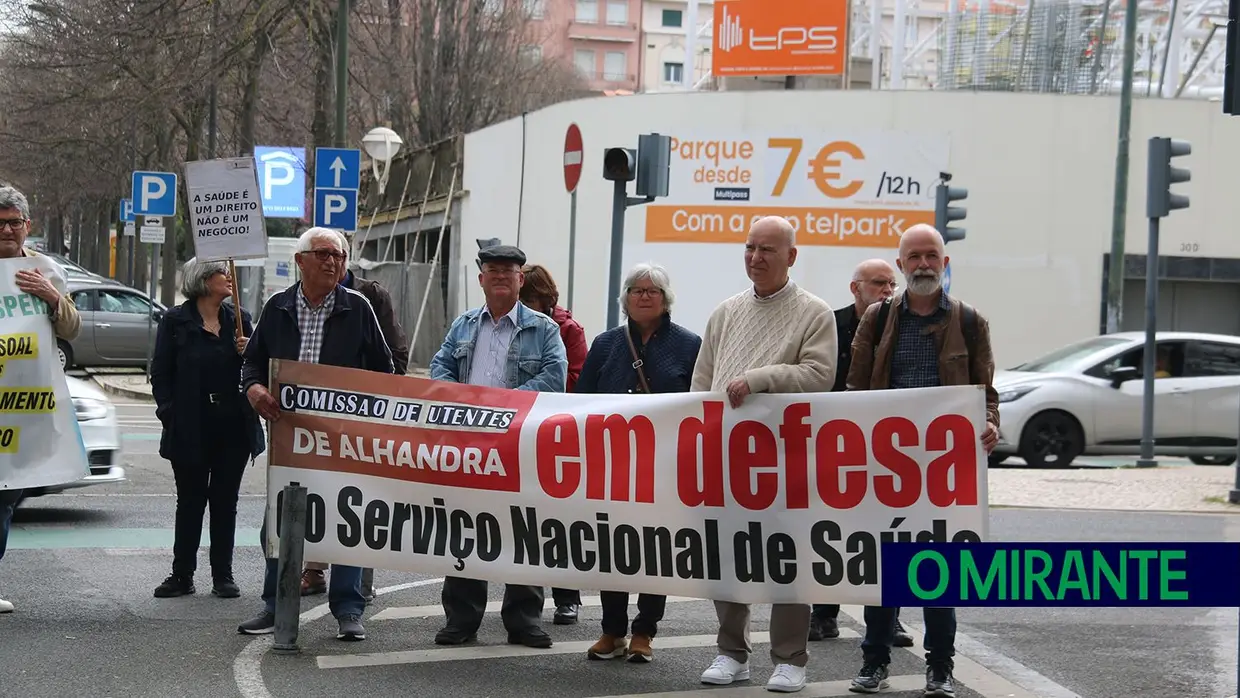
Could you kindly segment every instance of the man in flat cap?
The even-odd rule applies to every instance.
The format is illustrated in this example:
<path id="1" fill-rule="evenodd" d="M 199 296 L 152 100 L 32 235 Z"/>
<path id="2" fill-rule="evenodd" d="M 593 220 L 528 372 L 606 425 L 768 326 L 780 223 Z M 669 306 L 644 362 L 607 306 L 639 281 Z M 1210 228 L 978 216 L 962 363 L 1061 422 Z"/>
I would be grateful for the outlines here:
<path id="1" fill-rule="evenodd" d="M 478 255 L 479 279 L 486 303 L 461 315 L 451 324 L 441 348 L 430 363 L 431 379 L 498 388 L 546 392 L 565 392 L 568 361 L 557 323 L 518 301 L 524 279 L 521 269 L 527 258 L 517 247 L 497 244 L 499 240 L 484 240 Z M 483 618 L 488 596 L 486 581 L 446 576 L 441 598 L 446 618 L 445 627 L 436 634 L 435 643 L 442 645 L 460 645 L 474 641 Z M 551 648 L 552 638 L 540 627 L 545 594 L 542 587 L 507 584 L 500 614 L 510 643 L 535 648 Z"/>

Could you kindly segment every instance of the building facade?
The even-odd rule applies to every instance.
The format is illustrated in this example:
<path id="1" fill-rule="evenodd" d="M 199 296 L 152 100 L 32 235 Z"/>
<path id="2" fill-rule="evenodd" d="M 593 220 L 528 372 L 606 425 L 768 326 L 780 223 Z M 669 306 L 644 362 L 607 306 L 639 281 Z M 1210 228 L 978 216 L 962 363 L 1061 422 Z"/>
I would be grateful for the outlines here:
<path id="1" fill-rule="evenodd" d="M 593 92 L 637 92 L 641 65 L 640 42 L 641 0 L 523 0 L 526 12 L 531 21 L 530 52 L 546 59 L 558 59 L 572 64 Z"/>
<path id="2" fill-rule="evenodd" d="M 642 36 L 642 66 L 639 89 L 643 92 L 671 92 L 688 90 L 709 80 L 711 75 L 713 4 L 710 0 L 699 0 L 695 23 L 686 0 L 644 0 L 643 5 L 641 30 Z M 689 36 L 693 33 L 693 59 L 688 58 Z"/>

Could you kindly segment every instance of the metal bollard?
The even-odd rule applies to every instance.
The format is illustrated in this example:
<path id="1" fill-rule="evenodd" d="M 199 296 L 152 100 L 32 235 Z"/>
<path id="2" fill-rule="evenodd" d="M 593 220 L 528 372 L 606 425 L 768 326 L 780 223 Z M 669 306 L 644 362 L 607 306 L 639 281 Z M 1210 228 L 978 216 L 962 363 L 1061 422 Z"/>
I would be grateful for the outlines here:
<path id="1" fill-rule="evenodd" d="M 282 505 L 278 514 L 280 519 L 279 534 L 279 552 L 275 612 L 274 641 L 272 648 L 273 653 L 290 654 L 299 653 L 298 638 L 301 606 L 300 582 L 304 560 L 304 549 L 307 508 L 307 488 L 293 481 L 282 490 Z"/>

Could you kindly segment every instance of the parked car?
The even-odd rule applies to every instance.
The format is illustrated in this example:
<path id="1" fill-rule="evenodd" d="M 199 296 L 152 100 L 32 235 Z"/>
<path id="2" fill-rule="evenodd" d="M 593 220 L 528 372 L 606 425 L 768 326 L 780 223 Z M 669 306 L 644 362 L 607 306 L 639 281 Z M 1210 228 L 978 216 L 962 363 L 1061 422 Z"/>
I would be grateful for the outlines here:
<path id="1" fill-rule="evenodd" d="M 154 312 L 152 317 L 152 300 L 145 293 L 111 280 L 71 276 L 68 280 L 68 291 L 81 316 L 81 332 L 73 342 L 57 341 L 62 366 L 67 370 L 75 366 L 144 366 L 159 321 L 167 309 L 158 302 L 153 302 Z"/>
<path id="2" fill-rule="evenodd" d="M 47 257 L 57 263 L 66 273 L 69 278 L 78 277 L 84 277 L 94 279 L 106 279 L 106 277 L 96 274 L 69 259 L 63 255 L 43 252 L 43 256 Z"/>
<path id="3" fill-rule="evenodd" d="M 1001 420 L 1000 439 L 989 462 L 995 466 L 1014 454 L 1035 467 L 1065 467 L 1081 455 L 1139 455 L 1142 430 L 1144 332 L 1127 332 L 1100 336 L 1074 343 L 1008 371 L 996 372 L 994 384 L 999 395 Z M 1194 463 L 1228 465 L 1235 462 L 1240 418 L 1240 337 L 1186 332 L 1160 332 L 1156 334 L 1157 360 L 1154 400 L 1155 455 L 1165 457 L 1189 457 Z"/>
<path id="4" fill-rule="evenodd" d="M 115 407 L 104 393 L 92 383 L 66 375 L 68 390 L 72 400 L 88 459 L 90 474 L 82 479 L 47 487 L 24 490 L 24 498 L 47 495 L 85 487 L 126 481 L 126 471 L 121 465 L 121 442 Z"/>

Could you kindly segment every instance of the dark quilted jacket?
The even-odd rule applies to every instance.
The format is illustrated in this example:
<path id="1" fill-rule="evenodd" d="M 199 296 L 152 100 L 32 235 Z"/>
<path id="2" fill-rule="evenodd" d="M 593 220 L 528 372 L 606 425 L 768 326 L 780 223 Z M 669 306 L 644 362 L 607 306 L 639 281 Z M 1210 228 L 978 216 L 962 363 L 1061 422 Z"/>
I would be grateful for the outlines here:
<path id="1" fill-rule="evenodd" d="M 701 344 L 701 338 L 694 333 L 670 321 L 670 316 L 664 314 L 663 323 L 646 345 L 642 345 L 640 333 L 631 323 L 603 332 L 595 338 L 588 353 L 574 393 L 638 393 L 639 382 L 637 372 L 633 367 L 634 359 L 622 332 L 630 331 L 638 352 L 644 363 L 642 367 L 652 393 L 689 392 L 694 367 Z"/>

